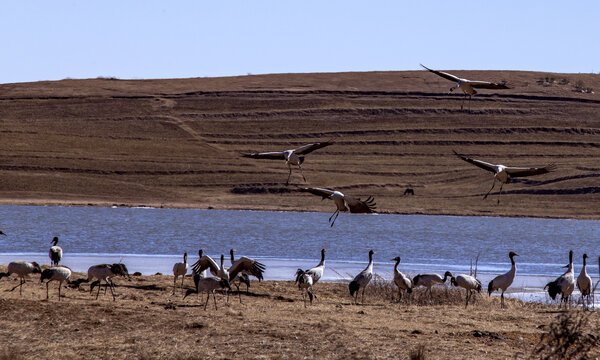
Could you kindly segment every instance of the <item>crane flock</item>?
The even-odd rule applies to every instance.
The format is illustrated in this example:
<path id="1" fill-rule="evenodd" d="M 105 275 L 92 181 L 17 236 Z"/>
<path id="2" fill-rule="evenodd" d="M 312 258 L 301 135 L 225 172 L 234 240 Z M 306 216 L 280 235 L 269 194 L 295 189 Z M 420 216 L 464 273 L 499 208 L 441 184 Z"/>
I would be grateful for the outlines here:
<path id="1" fill-rule="evenodd" d="M 199 250 L 199 260 L 191 266 L 195 287 L 186 291 L 184 298 L 193 293 L 207 292 L 205 310 L 212 294 L 217 309 L 215 290 L 220 289 L 226 292 L 231 290 L 231 284 L 235 284 L 242 303 L 239 285 L 245 282 L 247 294 L 250 284 L 249 276 L 254 276 L 261 282 L 265 269 L 264 264 L 244 256 L 236 260 L 234 256 L 235 249 L 230 249 L 231 266 L 227 268 L 224 263 L 224 254 L 221 254 L 220 265 L 213 259 Z M 58 264 L 62 261 L 63 251 L 58 245 L 58 237 L 54 237 L 48 254 L 51 261 L 51 267 L 42 271 L 40 265 L 34 262 L 14 261 L 9 264 L 7 273 L 0 273 L 0 279 L 13 273 L 19 276 L 20 295 L 27 277 L 31 274 L 41 273 L 40 282 L 47 280 L 47 298 L 49 298 L 49 281 L 59 281 L 59 301 L 63 282 L 79 284 L 97 279 L 90 287 L 90 293 L 96 283 L 100 285 L 100 281 L 104 281 L 115 301 L 114 286 L 111 277 L 129 275 L 124 264 L 104 264 L 94 265 L 89 268 L 87 280 L 71 281 L 72 272 L 68 267 Z M 395 262 L 393 270 L 393 282 L 398 289 L 398 300 L 402 299 L 404 293 L 411 294 L 416 287 L 423 286 L 427 288 L 426 292 L 432 297 L 431 288 L 437 284 L 444 284 L 449 278 L 452 285 L 466 290 L 466 307 L 475 292 L 480 293 L 483 285 L 475 276 L 464 274 L 455 276 L 447 270 L 443 277 L 438 274 L 429 273 L 419 274 L 412 279 L 397 269 L 402 259 L 398 256 L 391 260 Z M 579 276 L 575 278 L 573 263 L 573 251 L 570 251 L 567 272 L 545 286 L 551 298 L 561 295 L 561 304 L 567 305 L 576 285 L 580 291 L 583 305 L 588 304 L 593 291 L 591 278 L 587 273 L 586 264 L 587 254 L 583 254 L 583 267 Z M 508 184 L 515 178 L 546 174 L 556 170 L 556 165 L 550 164 L 544 167 L 516 167 L 490 163 L 467 157 L 454 151 L 455 155 L 464 161 L 494 174 L 492 186 L 483 198 L 486 199 L 495 186 L 496 182 L 500 183 L 499 196 L 504 184 Z M 319 196 L 323 199 L 331 199 L 337 208 L 329 218 L 329 225 L 333 226 L 340 212 L 361 213 L 373 213 L 376 208 L 375 198 L 368 196 L 365 201 L 337 190 L 320 187 L 304 187 L 297 190 Z M 244 153 L 244 158 L 275 160 L 284 160 L 289 172 L 285 185 L 289 185 L 293 167 L 297 167 L 305 183 L 307 182 L 302 167 L 306 156 L 316 150 L 333 145 L 332 141 L 308 143 L 293 149 L 279 151 Z M 465 94 L 461 104 L 461 111 L 468 96 L 470 105 L 471 97 L 477 93 L 476 89 L 510 89 L 505 83 L 470 80 L 420 65 L 426 70 L 438 76 L 456 83 L 449 92 L 459 89 Z M 317 266 L 306 270 L 297 269 L 295 281 L 301 289 L 305 307 L 307 295 L 312 303 L 315 297 L 314 286 L 322 278 L 325 267 L 325 249 L 321 249 L 321 260 Z M 368 252 L 369 261 L 367 267 L 357 275 L 349 284 L 349 291 L 354 303 L 358 304 L 358 294 L 362 292 L 361 302 L 364 303 L 365 290 L 373 277 L 373 260 L 374 250 Z M 516 277 L 515 251 L 508 254 L 512 265 L 509 271 L 494 278 L 488 285 L 488 295 L 497 290 L 501 291 L 501 307 L 505 308 L 504 295 Z M 187 253 L 185 253 L 182 261 L 173 265 L 173 295 L 176 291 L 178 276 L 182 277 L 181 287 L 184 291 L 184 281 L 188 270 Z M 213 276 L 206 276 L 207 269 Z M 101 289 L 99 285 L 96 299 Z M 0 235 L 7 236 L 1 230 Z"/>

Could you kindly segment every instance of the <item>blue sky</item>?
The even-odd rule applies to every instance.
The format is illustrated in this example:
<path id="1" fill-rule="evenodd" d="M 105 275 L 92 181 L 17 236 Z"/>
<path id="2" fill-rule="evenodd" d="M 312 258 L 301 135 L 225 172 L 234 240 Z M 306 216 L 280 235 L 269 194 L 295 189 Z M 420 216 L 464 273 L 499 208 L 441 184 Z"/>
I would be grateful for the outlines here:
<path id="1" fill-rule="evenodd" d="M 554 72 L 600 72 L 600 32 L 597 25 L 600 8 L 600 1 L 409 1 L 145 1 L 0 1 L 0 37 L 3 49 L 0 55 L 0 83 L 112 76 L 124 79 L 202 77 L 273 73 L 414 70 L 422 63 L 436 69 L 503 69 Z"/>

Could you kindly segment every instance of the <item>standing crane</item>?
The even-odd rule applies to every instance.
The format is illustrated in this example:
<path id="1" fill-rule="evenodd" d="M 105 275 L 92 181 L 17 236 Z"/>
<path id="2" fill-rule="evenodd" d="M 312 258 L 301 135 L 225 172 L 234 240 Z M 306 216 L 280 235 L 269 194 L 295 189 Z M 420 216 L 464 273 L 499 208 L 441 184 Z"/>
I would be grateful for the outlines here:
<path id="1" fill-rule="evenodd" d="M 174 281 L 173 294 L 175 294 L 176 287 L 176 283 L 179 276 L 182 276 L 182 280 L 181 287 L 183 292 L 184 279 L 188 269 L 187 258 L 187 252 L 185 252 L 183 258 L 183 262 L 179 262 L 174 264 L 173 269 Z"/>
<path id="2" fill-rule="evenodd" d="M 495 291 L 499 289 L 501 290 L 501 308 L 504 308 L 504 294 L 506 290 L 510 287 L 513 282 L 516 275 L 517 270 L 516 265 L 514 257 L 519 255 L 512 251 L 508 253 L 511 261 L 511 269 L 507 273 L 499 275 L 492 280 L 488 285 L 488 295 L 490 296 Z"/>
<path id="3" fill-rule="evenodd" d="M 592 281 L 591 277 L 587 273 L 586 264 L 586 260 L 588 256 L 585 252 L 583 255 L 583 266 L 579 275 L 577 279 L 577 287 L 581 293 L 581 297 L 582 303 L 584 307 L 588 307 L 591 295 L 592 285 Z M 587 304 L 585 303 L 587 298 Z"/>
<path id="4" fill-rule="evenodd" d="M 316 150 L 333 144 L 333 142 L 327 141 L 325 142 L 317 142 L 304 145 L 295 149 L 280 151 L 256 153 L 242 154 L 245 157 L 259 159 L 264 159 L 285 160 L 289 170 L 289 174 L 286 183 L 288 186 L 292 171 L 292 165 L 298 166 L 305 183 L 306 179 L 303 174 L 301 165 L 303 164 L 306 155 Z"/>
<path id="5" fill-rule="evenodd" d="M 470 103 L 471 97 L 477 93 L 476 88 L 495 89 L 511 89 L 504 83 L 496 83 L 485 81 L 475 81 L 457 77 L 457 76 L 444 72 L 434 70 L 430 69 L 425 66 L 421 64 L 423 68 L 441 77 L 451 81 L 456 82 L 456 85 L 450 88 L 449 91 L 452 92 L 456 89 L 462 90 L 464 94 L 463 100 L 461 104 L 461 110 L 463 110 L 464 102 L 467 96 L 469 97 L 469 105 Z"/>
<path id="6" fill-rule="evenodd" d="M 324 271 L 325 265 L 325 254 L 326 250 L 323 248 L 321 251 L 321 259 L 318 265 L 314 267 L 307 270 L 298 269 L 296 273 L 296 282 L 298 286 L 302 291 L 305 307 L 306 307 L 305 291 L 308 294 L 311 305 L 313 300 L 314 295 L 313 289 L 313 285 L 317 283 L 322 276 Z"/>
<path id="7" fill-rule="evenodd" d="M 561 302 L 559 308 L 564 303 L 566 308 L 568 305 L 570 296 L 574 290 L 575 286 L 575 281 L 573 263 L 573 250 L 569 250 L 569 264 L 565 266 L 568 269 L 565 273 L 553 281 L 548 283 L 543 289 L 548 289 L 548 293 L 554 301 L 558 294 L 561 294 Z"/>
<path id="8" fill-rule="evenodd" d="M 473 291 L 480 293 L 482 289 L 482 285 L 480 281 L 473 276 L 464 274 L 460 274 L 455 277 L 451 277 L 451 283 L 453 286 L 465 288 L 466 292 L 466 300 L 465 309 L 468 305 L 468 303 Z"/>
<path id="9" fill-rule="evenodd" d="M 352 282 L 350 282 L 349 287 L 350 295 L 354 296 L 354 300 L 355 304 L 358 304 L 357 297 L 358 299 L 358 292 L 362 287 L 362 302 L 364 305 L 364 294 L 366 287 L 372 279 L 373 275 L 373 254 L 375 254 L 374 250 L 370 250 L 368 254 L 369 254 L 369 262 L 366 268 L 357 275 L 354 278 Z"/>
<path id="10" fill-rule="evenodd" d="M 408 293 L 412 293 L 412 289 L 413 285 L 412 280 L 406 275 L 398 270 L 398 266 L 401 262 L 401 258 L 399 256 L 391 260 L 395 261 L 394 270 L 394 277 L 393 279 L 394 283 L 398 288 L 398 294 L 399 296 L 398 301 L 401 301 L 402 295 L 403 290 Z"/>
<path id="11" fill-rule="evenodd" d="M 61 261 L 63 255 L 63 251 L 61 247 L 57 246 L 58 241 L 59 241 L 58 237 L 55 236 L 51 242 L 54 245 L 50 247 L 49 254 L 49 255 L 51 262 L 51 266 L 58 266 L 60 261 Z"/>
<path id="12" fill-rule="evenodd" d="M 364 202 L 360 198 L 356 198 L 350 195 L 346 195 L 339 191 L 322 188 L 313 187 L 309 188 L 302 188 L 298 191 L 304 192 L 308 192 L 322 197 L 322 200 L 327 199 L 333 200 L 336 206 L 336 209 L 329 219 L 330 227 L 334 225 L 335 221 L 339 215 L 340 211 L 345 212 L 349 210 L 352 213 L 373 213 L 376 208 L 376 204 L 374 198 L 370 195 Z"/>

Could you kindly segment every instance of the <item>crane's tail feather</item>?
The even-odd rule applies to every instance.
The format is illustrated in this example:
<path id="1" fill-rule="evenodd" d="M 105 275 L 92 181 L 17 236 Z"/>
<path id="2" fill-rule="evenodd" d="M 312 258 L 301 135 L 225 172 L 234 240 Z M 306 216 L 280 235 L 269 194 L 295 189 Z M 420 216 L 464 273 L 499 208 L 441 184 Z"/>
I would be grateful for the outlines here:
<path id="1" fill-rule="evenodd" d="M 488 287 L 488 295 L 491 296 L 491 295 L 496 289 L 494 287 L 493 280 L 489 282 Z"/>
<path id="2" fill-rule="evenodd" d="M 552 299 L 553 300 L 555 300 L 556 296 L 560 293 L 563 292 L 558 284 L 558 281 L 554 280 L 556 281 L 549 282 L 544 288 L 545 290 L 547 287 L 548 293 Z"/>
<path id="3" fill-rule="evenodd" d="M 357 281 L 352 281 L 351 283 L 350 281 L 349 287 L 350 295 L 353 296 L 359 290 L 360 286 Z"/>

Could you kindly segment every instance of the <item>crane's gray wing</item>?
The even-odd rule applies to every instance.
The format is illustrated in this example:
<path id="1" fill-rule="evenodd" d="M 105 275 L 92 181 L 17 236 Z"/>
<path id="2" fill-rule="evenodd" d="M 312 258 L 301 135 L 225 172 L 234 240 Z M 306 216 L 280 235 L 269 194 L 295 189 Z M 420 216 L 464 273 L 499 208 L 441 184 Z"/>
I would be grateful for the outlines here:
<path id="1" fill-rule="evenodd" d="M 329 198 L 333 195 L 334 191 L 329 189 L 319 188 L 302 188 L 298 191 L 304 192 L 308 192 L 318 196 L 320 196 L 324 199 Z"/>
<path id="2" fill-rule="evenodd" d="M 451 81 L 458 82 L 460 79 L 457 77 L 451 74 L 443 72 L 430 69 L 425 66 L 421 64 L 420 64 L 422 67 L 431 72 L 439 76 Z"/>
<path id="3" fill-rule="evenodd" d="M 325 141 L 327 142 L 320 142 L 308 144 L 302 146 L 298 148 L 294 149 L 294 153 L 298 154 L 299 155 L 305 155 L 311 152 L 316 150 L 333 144 L 333 142 Z"/>
<path id="4" fill-rule="evenodd" d="M 469 158 L 459 154 L 455 151 L 453 150 L 454 154 L 463 160 L 474 165 L 491 172 L 495 173 L 497 169 L 496 165 L 478 160 Z"/>
<path id="5" fill-rule="evenodd" d="M 284 152 L 264 152 L 262 153 L 258 153 L 242 154 L 243 158 L 244 157 L 259 159 L 268 159 L 285 160 Z"/>
<path id="6" fill-rule="evenodd" d="M 532 168 L 510 167 L 506 167 L 505 171 L 512 177 L 523 177 L 535 175 L 545 174 L 550 172 L 556 170 L 556 164 L 551 164 L 547 166 L 542 168 Z"/>
<path id="7" fill-rule="evenodd" d="M 482 81 L 470 81 L 469 84 L 474 88 L 478 88 L 497 89 L 511 89 L 504 83 L 497 83 Z"/>
<path id="8" fill-rule="evenodd" d="M 237 275 L 239 273 L 243 271 L 258 278 L 259 280 L 263 280 L 263 274 L 265 269 L 265 265 L 257 261 L 244 256 L 235 261 L 235 262 L 229 269 L 229 275 L 230 279 L 234 279 Z"/>
<path id="9" fill-rule="evenodd" d="M 209 269 L 210 269 L 211 274 L 216 275 L 219 271 L 220 267 L 219 266 L 210 256 L 206 255 L 204 255 L 195 263 L 192 266 L 193 271 L 199 274 L 203 272 L 204 270 Z"/>
<path id="10" fill-rule="evenodd" d="M 349 208 L 351 213 L 373 213 L 376 208 L 376 203 L 373 197 L 370 196 L 364 201 L 359 198 L 355 198 L 351 196 L 347 195 L 344 198 Z"/>

